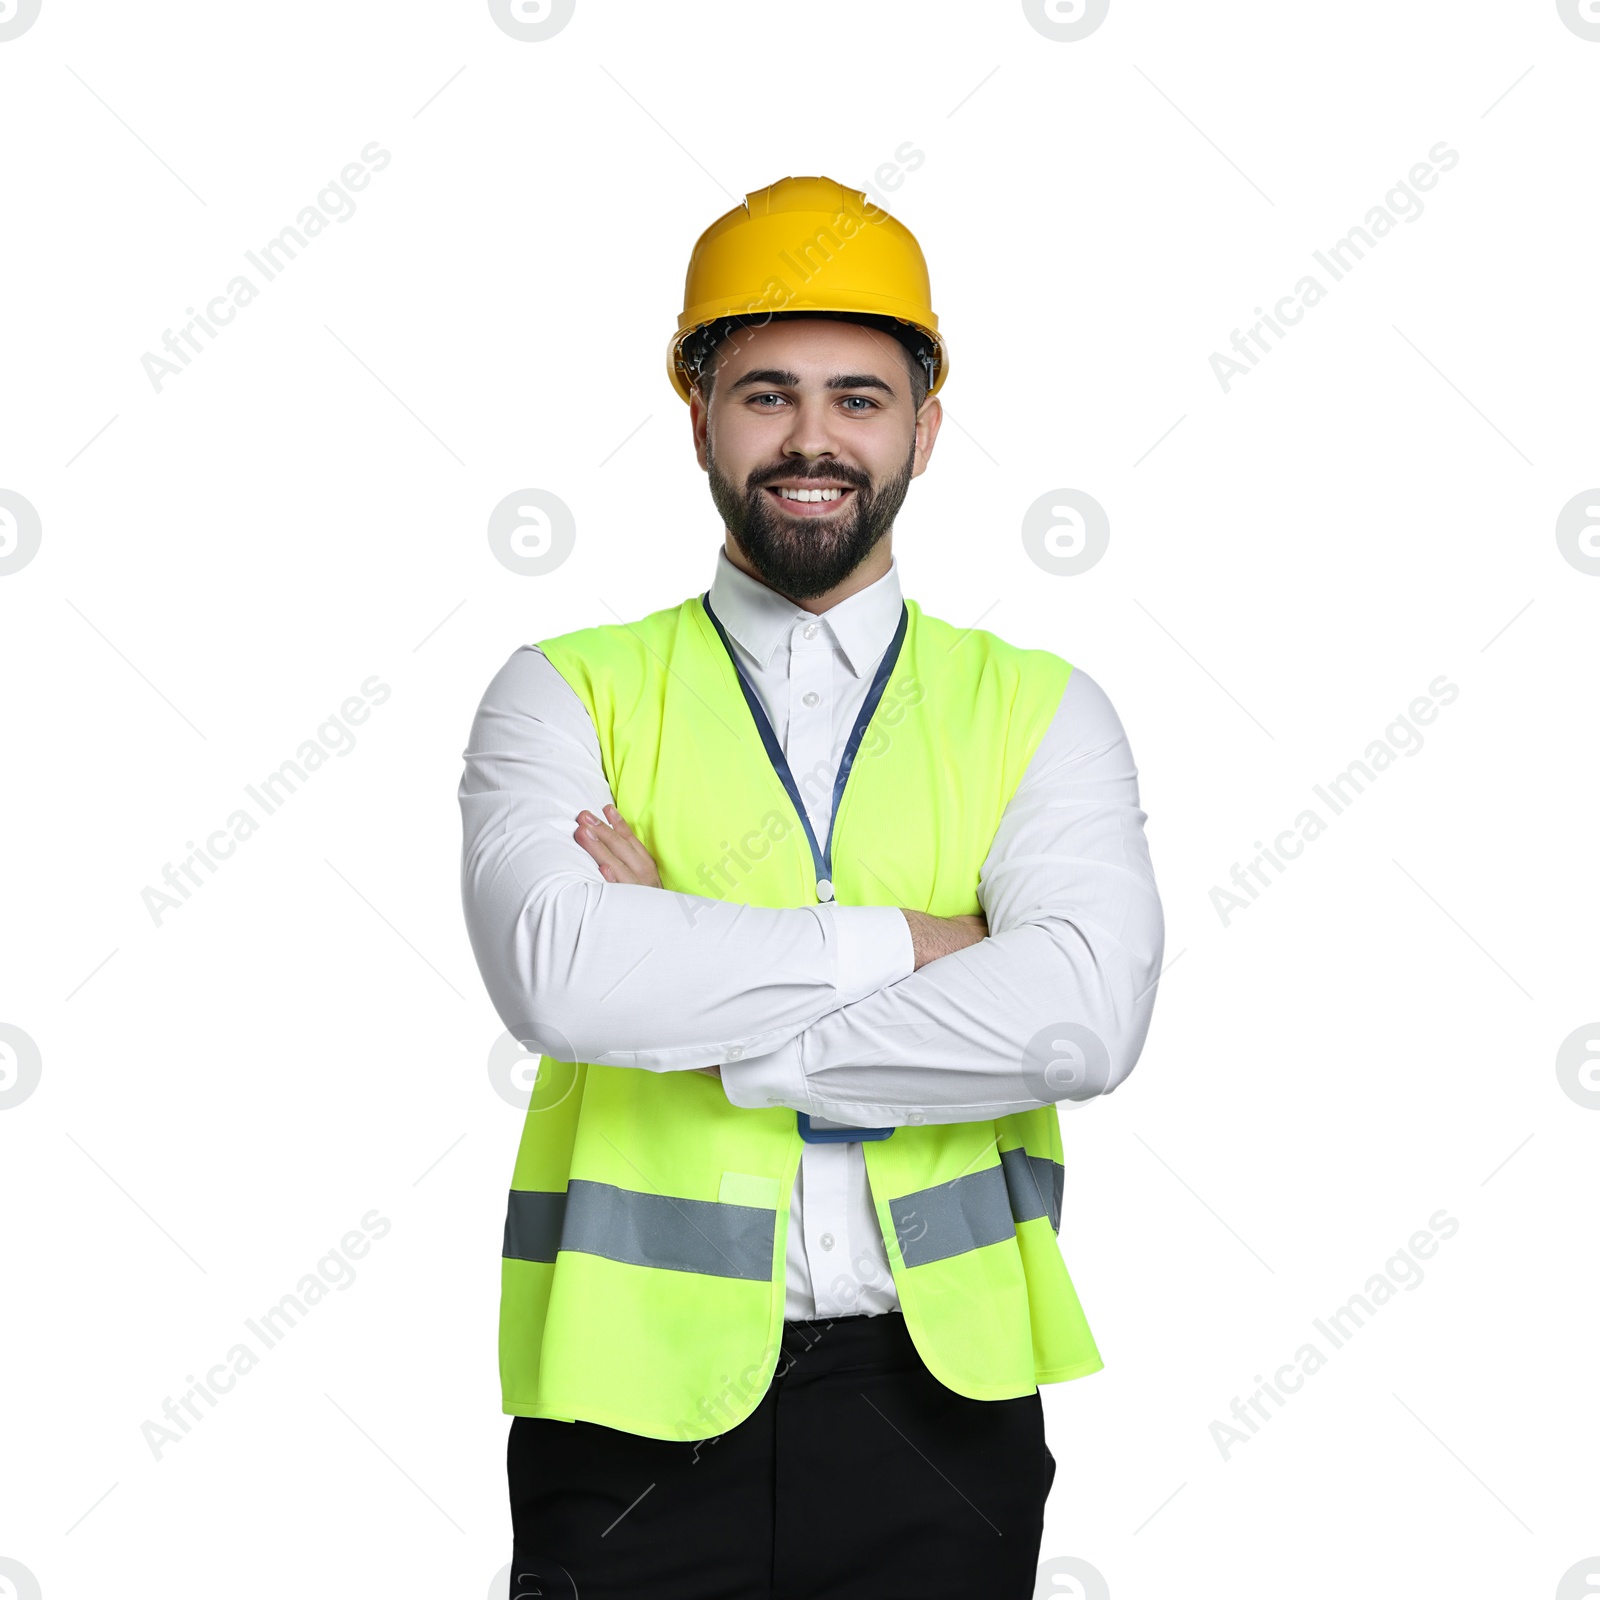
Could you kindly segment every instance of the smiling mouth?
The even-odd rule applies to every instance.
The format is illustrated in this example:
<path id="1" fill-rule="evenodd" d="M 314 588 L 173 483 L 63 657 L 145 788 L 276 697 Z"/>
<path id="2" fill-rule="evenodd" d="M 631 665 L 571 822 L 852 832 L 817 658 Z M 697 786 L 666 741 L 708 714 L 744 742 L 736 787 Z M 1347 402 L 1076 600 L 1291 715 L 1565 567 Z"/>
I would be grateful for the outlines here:
<path id="1" fill-rule="evenodd" d="M 854 489 L 847 486 L 828 486 L 824 487 L 767 485 L 764 490 L 789 514 L 804 517 L 829 516 L 854 493 Z"/>

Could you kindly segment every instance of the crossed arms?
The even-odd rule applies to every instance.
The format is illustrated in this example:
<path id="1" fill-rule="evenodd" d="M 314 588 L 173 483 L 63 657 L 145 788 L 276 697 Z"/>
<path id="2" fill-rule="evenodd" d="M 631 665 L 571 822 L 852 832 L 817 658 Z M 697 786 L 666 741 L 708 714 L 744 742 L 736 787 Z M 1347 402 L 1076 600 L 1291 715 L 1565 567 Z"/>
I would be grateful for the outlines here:
<path id="1" fill-rule="evenodd" d="M 518 650 L 490 683 L 474 721 L 458 796 L 463 816 L 462 894 L 469 936 L 493 1005 L 508 1028 L 560 1058 L 657 1071 L 720 1068 L 724 1092 L 736 1106 L 782 1105 L 858 1126 L 978 1120 L 1115 1089 L 1136 1062 L 1149 1026 L 1164 934 L 1130 749 L 1109 699 L 1080 669 L 1071 675 L 1059 709 L 1003 816 L 977 886 L 985 920 L 919 918 L 888 906 L 753 907 L 660 889 L 637 860 L 620 872 L 611 854 L 625 843 L 587 709 L 535 646 Z M 1102 1045 L 1102 1063 L 1086 1075 L 1051 1068 L 1086 1036 Z M 578 837 L 581 811 L 604 821 L 589 847 Z"/>

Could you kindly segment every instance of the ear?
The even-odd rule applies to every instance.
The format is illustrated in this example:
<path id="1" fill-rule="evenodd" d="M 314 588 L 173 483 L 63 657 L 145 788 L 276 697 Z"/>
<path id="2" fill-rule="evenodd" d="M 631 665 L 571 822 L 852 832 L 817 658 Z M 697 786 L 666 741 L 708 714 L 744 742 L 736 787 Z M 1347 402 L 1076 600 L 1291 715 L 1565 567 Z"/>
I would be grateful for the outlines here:
<path id="1" fill-rule="evenodd" d="M 928 395 L 918 413 L 915 428 L 915 450 L 912 477 L 920 476 L 926 467 L 942 422 L 942 405 L 937 397 Z"/>
<path id="2" fill-rule="evenodd" d="M 702 471 L 708 471 L 706 442 L 709 412 L 709 403 L 696 385 L 691 388 L 689 401 L 691 428 L 698 463 Z"/>

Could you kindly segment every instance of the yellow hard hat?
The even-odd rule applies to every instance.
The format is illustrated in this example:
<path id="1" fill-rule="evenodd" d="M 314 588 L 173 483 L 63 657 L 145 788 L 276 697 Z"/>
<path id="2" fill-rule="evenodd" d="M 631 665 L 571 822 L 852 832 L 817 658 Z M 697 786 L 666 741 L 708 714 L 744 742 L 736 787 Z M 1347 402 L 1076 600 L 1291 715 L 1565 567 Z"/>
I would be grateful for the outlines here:
<path id="1" fill-rule="evenodd" d="M 912 232 L 860 192 L 823 177 L 788 177 L 753 193 L 707 228 L 696 243 L 687 272 L 683 310 L 667 354 L 670 381 L 687 402 L 696 370 L 684 350 L 694 333 L 723 318 L 740 317 L 758 323 L 776 312 L 824 311 L 887 319 L 886 325 L 921 358 L 929 376 L 928 393 L 937 393 L 947 373 L 947 356 L 931 306 L 928 268 Z"/>

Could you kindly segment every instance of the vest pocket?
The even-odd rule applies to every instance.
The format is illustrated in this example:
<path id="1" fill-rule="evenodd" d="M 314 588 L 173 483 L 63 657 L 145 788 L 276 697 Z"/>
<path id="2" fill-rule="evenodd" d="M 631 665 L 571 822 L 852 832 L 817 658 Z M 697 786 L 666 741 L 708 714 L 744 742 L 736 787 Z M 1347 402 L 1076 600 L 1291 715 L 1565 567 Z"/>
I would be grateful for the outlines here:
<path id="1" fill-rule="evenodd" d="M 723 1171 L 718 1196 L 719 1203 L 757 1207 L 774 1210 L 778 1208 L 780 1196 L 779 1182 L 775 1177 L 731 1171 Z"/>

